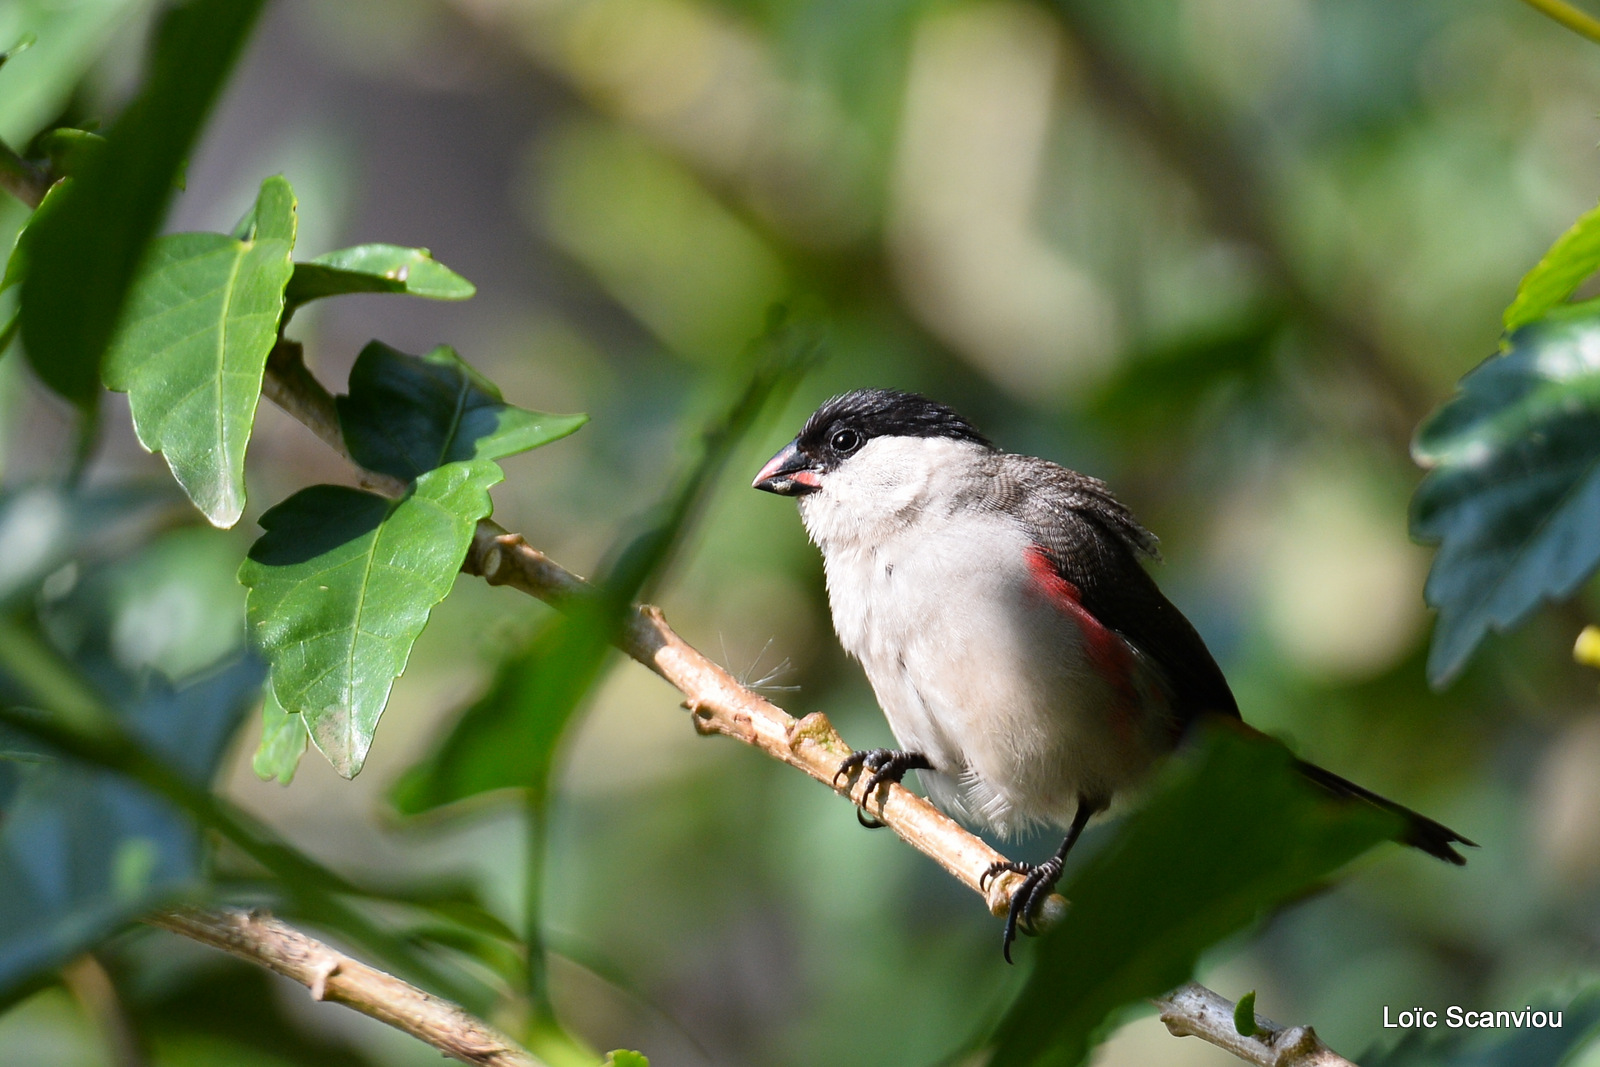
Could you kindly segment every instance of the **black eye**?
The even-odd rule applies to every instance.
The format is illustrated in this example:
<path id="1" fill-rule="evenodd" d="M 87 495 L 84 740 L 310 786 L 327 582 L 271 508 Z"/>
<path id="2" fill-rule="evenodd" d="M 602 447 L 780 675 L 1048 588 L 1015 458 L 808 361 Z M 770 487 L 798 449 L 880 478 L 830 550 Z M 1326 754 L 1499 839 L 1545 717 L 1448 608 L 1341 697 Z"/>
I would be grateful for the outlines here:
<path id="1" fill-rule="evenodd" d="M 841 429 L 834 433 L 830 442 L 832 449 L 841 454 L 852 452 L 862 444 L 861 436 L 857 431 L 850 429 Z"/>

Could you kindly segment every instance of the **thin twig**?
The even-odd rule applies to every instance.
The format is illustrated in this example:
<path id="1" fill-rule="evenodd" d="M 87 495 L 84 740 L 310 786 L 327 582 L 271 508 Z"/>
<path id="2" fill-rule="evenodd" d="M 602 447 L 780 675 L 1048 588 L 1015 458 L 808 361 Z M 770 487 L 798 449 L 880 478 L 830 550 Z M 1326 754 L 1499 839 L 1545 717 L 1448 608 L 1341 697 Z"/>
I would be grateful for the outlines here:
<path id="1" fill-rule="evenodd" d="M 1561 0 L 1524 0 L 1525 3 L 1571 30 L 1593 41 L 1600 43 L 1600 21 L 1590 15 L 1575 8 Z"/>
<path id="2" fill-rule="evenodd" d="M 520 1048 L 511 1039 L 449 1001 L 434 996 L 384 972 L 353 959 L 267 915 L 235 909 L 184 909 L 159 913 L 145 919 L 150 924 L 219 949 L 305 985 L 314 999 L 341 1003 L 423 1041 L 453 1059 L 480 1067 L 543 1067 L 542 1062 Z"/>
<path id="3" fill-rule="evenodd" d="M 1160 1019 L 1174 1036 L 1194 1036 L 1214 1045 L 1247 1062 L 1262 1067 L 1358 1067 L 1327 1047 L 1309 1026 L 1283 1027 L 1260 1015 L 1253 1016 L 1257 1033 L 1247 1037 L 1239 1032 L 1235 1020 L 1233 1002 L 1196 983 L 1189 983 L 1154 1002 L 1160 1011 Z"/>
<path id="4" fill-rule="evenodd" d="M 11 194 L 30 208 L 38 208 L 50 186 L 49 177 L 39 168 L 23 159 L 4 142 L 0 142 L 0 188 Z"/>

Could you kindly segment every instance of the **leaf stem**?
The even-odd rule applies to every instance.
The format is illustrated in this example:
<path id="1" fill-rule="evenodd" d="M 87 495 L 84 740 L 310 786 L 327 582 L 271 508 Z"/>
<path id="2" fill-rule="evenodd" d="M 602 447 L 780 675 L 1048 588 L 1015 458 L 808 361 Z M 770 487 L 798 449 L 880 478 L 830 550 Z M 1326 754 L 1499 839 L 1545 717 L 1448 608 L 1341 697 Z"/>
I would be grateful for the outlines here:
<path id="1" fill-rule="evenodd" d="M 50 178 L 45 172 L 22 158 L 4 142 L 0 140 L 0 187 L 32 209 L 38 207 L 49 188 Z"/>
<path id="2" fill-rule="evenodd" d="M 1576 33 L 1596 43 L 1600 43 L 1600 20 L 1576 8 L 1562 0 L 1522 0 L 1526 4 Z"/>

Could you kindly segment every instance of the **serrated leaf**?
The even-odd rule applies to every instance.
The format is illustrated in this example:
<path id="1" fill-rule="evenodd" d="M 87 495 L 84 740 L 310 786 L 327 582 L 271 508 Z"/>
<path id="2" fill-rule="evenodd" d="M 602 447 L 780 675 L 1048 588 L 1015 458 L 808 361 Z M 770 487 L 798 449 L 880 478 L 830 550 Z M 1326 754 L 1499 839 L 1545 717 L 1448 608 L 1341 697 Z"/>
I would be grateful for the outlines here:
<path id="1" fill-rule="evenodd" d="M 342 433 L 352 456 L 360 465 L 407 481 L 444 463 L 472 459 L 497 459 L 544 445 L 573 433 L 587 421 L 587 415 L 553 415 L 506 405 L 498 389 L 466 364 L 450 347 L 440 346 L 421 357 L 408 355 L 374 340 L 363 349 L 349 376 L 350 395 L 337 398 Z"/>
<path id="2" fill-rule="evenodd" d="M 290 785 L 307 746 L 308 734 L 303 715 L 286 713 L 268 685 L 265 692 L 262 708 L 262 737 L 252 761 L 252 770 L 263 781 L 277 780 L 281 785 Z"/>
<path id="3" fill-rule="evenodd" d="M 482 460 L 450 464 L 420 476 L 406 496 L 396 501 L 344 487 L 315 486 L 301 491 L 262 515 L 263 533 L 239 571 L 240 581 L 248 587 L 247 617 L 251 638 L 271 661 L 273 691 L 286 711 L 303 715 L 311 740 L 343 777 L 352 777 L 361 770 L 387 697 L 432 609 L 449 593 L 478 521 L 492 510 L 487 489 L 504 477 L 496 464 Z"/>
<path id="4" fill-rule="evenodd" d="M 1072 902 L 1064 918 L 1040 940 L 1034 972 L 998 1026 L 992 1063 L 1073 1067 L 1083 1062 L 1118 1010 L 1158 995 L 1188 981 L 1201 951 L 1249 925 L 1398 831 L 1398 820 L 1373 806 L 1333 799 L 1312 787 L 1295 769 L 1293 758 L 1280 744 L 1211 725 L 1191 749 L 1179 755 L 1159 776 L 1147 800 L 1116 829 L 1114 839 L 1067 876 L 1059 891 Z"/>
<path id="5" fill-rule="evenodd" d="M 324 254 L 308 262 L 297 263 L 287 291 L 288 303 L 291 310 L 312 300 L 331 296 L 358 293 L 392 293 L 444 300 L 465 300 L 477 292 L 472 283 L 434 259 L 428 249 L 382 244 L 366 244 Z"/>
<path id="6" fill-rule="evenodd" d="M 284 288 L 290 274 L 295 221 L 293 192 L 282 177 L 264 181 L 255 207 L 255 236 L 247 242 L 216 233 L 177 234 L 158 239 L 133 289 L 124 320 L 104 363 L 104 380 L 109 389 L 128 393 L 136 433 L 144 448 L 161 452 L 180 485 L 212 524 L 226 528 L 237 522 L 245 505 L 244 460 L 259 400 L 265 363 L 276 339 Z"/>
<path id="7" fill-rule="evenodd" d="M 1439 613 L 1428 663 L 1429 680 L 1438 687 L 1454 679 L 1488 630 L 1505 631 L 1518 623 L 1543 600 L 1569 596 L 1600 563 L 1600 301 L 1559 311 L 1513 335 L 1509 352 L 1490 358 L 1463 378 L 1458 395 L 1423 422 L 1413 447 L 1415 461 L 1430 470 L 1413 497 L 1411 527 L 1416 539 L 1439 545 L 1425 589 L 1426 599 Z"/>
<path id="8" fill-rule="evenodd" d="M 1567 300 L 1583 282 L 1600 268 L 1600 206 L 1583 214 L 1552 246 L 1536 266 L 1526 274 L 1519 284 L 1515 298 L 1502 317 L 1506 336 L 1541 318 Z"/>
<path id="9" fill-rule="evenodd" d="M 36 254 L 23 286 L 22 327 L 27 357 L 42 382 L 86 411 L 98 403 L 101 359 L 116 330 L 127 295 L 174 190 L 174 179 L 191 150 L 200 128 L 259 13 L 262 0 L 193 0 L 171 9 L 161 21 L 145 85 L 113 126 L 106 143 L 67 191 L 62 208 L 41 222 Z"/>

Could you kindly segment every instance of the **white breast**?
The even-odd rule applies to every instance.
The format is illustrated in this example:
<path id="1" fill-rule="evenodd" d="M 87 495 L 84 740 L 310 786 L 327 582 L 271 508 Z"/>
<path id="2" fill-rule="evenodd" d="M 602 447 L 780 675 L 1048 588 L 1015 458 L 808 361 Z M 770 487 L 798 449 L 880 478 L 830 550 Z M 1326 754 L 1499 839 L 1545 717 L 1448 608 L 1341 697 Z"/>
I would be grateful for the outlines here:
<path id="1" fill-rule="evenodd" d="M 1038 822 L 1069 823 L 1081 792 L 1106 798 L 1135 778 L 1154 757 L 1154 747 L 1128 716 L 1124 696 L 1090 668 L 1079 626 L 1037 587 L 1027 567 L 1028 536 L 1008 515 L 976 506 L 972 486 L 986 475 L 986 451 L 971 443 L 925 438 L 876 438 L 825 478 L 822 490 L 799 500 L 808 532 L 823 551 L 834 626 L 846 651 L 860 660 L 901 747 L 927 755 L 937 771 L 920 773 L 931 800 L 958 818 L 1008 834 Z"/>

